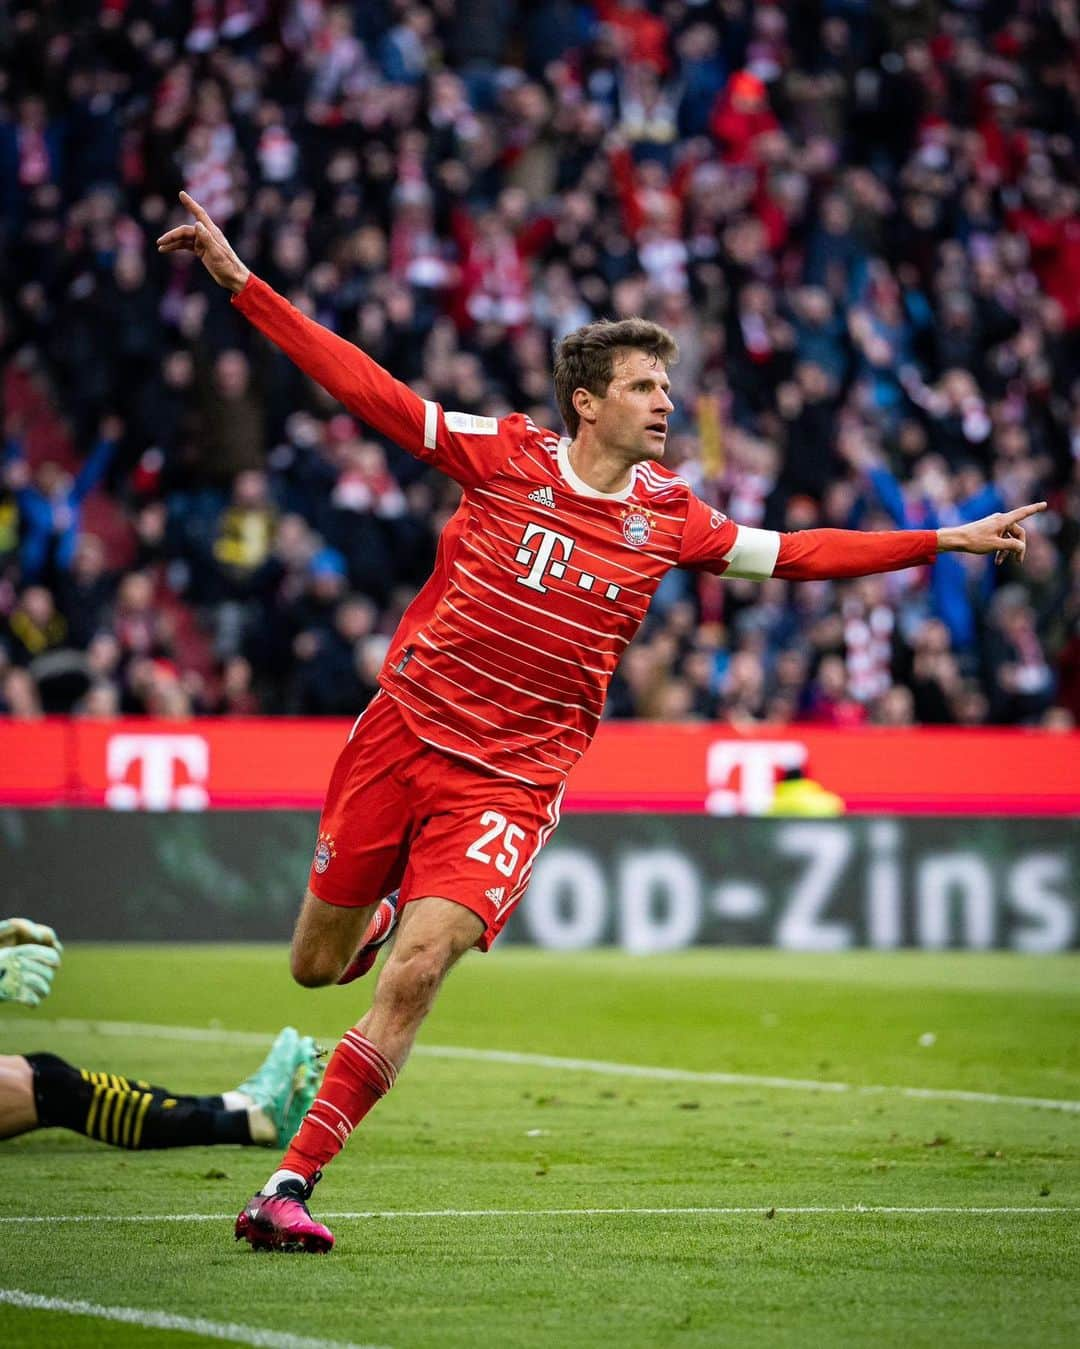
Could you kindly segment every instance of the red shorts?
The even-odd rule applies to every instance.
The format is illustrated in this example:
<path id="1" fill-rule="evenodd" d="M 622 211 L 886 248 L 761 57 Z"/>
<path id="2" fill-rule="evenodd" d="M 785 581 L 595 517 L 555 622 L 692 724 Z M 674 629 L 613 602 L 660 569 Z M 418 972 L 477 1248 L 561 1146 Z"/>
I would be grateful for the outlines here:
<path id="1" fill-rule="evenodd" d="M 381 690 L 358 722 L 335 763 L 323 808 L 309 886 L 318 899 L 341 907 L 367 906 L 398 887 L 402 902 L 432 896 L 452 900 L 477 914 L 486 925 L 478 947 L 487 951 L 526 888 L 534 859 L 557 825 L 564 787 L 538 788 L 482 770 L 424 743 L 408 728 L 395 701 Z"/>

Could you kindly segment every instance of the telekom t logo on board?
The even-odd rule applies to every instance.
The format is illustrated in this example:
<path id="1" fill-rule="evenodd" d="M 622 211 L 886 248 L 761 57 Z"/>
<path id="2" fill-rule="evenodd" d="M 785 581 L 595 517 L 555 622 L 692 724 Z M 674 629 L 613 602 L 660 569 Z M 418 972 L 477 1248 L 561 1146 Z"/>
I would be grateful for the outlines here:
<path id="1" fill-rule="evenodd" d="M 757 815 L 765 813 L 772 805 L 778 773 L 803 767 L 809 754 L 804 744 L 792 741 L 740 740 L 716 741 L 709 747 L 706 764 L 708 794 L 706 800 L 706 810 L 713 815 Z"/>
<path id="2" fill-rule="evenodd" d="M 209 746 L 202 736 L 186 734 L 117 734 L 107 742 L 106 761 L 108 784 L 105 795 L 106 806 L 118 810 L 178 810 L 199 811 L 207 809 L 209 798 L 205 786 L 209 772 Z M 176 783 L 176 769 L 178 765 L 183 768 L 187 781 Z"/>

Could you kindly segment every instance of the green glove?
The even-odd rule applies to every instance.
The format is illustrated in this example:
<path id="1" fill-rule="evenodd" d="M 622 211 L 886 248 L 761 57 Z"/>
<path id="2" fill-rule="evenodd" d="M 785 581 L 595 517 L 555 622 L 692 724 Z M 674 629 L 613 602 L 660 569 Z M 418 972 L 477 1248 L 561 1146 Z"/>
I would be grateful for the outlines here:
<path id="1" fill-rule="evenodd" d="M 36 1007 L 49 993 L 56 968 L 60 965 L 60 954 L 54 947 L 28 943 L 0 950 L 0 1001 L 14 1001 L 30 1007 Z"/>
<path id="2" fill-rule="evenodd" d="M 7 948 L 29 943 L 45 947 L 50 947 L 62 954 L 62 945 L 55 932 L 51 927 L 23 918 L 12 918 L 0 921 L 0 948 Z"/>

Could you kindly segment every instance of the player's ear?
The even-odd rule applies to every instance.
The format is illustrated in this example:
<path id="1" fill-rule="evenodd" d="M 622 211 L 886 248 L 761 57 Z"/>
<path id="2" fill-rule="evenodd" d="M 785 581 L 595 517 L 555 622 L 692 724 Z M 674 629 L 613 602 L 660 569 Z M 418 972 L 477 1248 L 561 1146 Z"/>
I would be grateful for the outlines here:
<path id="1" fill-rule="evenodd" d="M 597 417 L 597 405 L 599 400 L 595 394 L 582 386 L 574 390 L 572 397 L 572 402 L 580 420 L 589 424 L 595 424 Z"/>

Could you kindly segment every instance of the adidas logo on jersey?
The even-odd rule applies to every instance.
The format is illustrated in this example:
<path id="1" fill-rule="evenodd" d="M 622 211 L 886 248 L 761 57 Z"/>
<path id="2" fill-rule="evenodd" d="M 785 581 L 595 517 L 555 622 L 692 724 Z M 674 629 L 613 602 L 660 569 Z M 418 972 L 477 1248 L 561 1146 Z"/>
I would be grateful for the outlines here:
<path id="1" fill-rule="evenodd" d="M 553 492 L 549 486 L 544 486 L 533 491 L 528 494 L 528 499 L 536 503 L 551 509 L 555 508 L 555 500 Z"/>
<path id="2" fill-rule="evenodd" d="M 490 888 L 485 891 L 485 895 L 492 903 L 497 905 L 501 903 L 505 894 L 505 887 L 500 886 Z"/>

